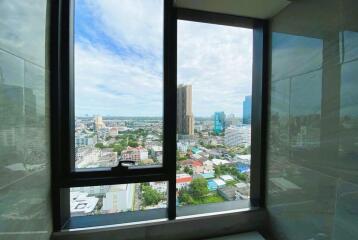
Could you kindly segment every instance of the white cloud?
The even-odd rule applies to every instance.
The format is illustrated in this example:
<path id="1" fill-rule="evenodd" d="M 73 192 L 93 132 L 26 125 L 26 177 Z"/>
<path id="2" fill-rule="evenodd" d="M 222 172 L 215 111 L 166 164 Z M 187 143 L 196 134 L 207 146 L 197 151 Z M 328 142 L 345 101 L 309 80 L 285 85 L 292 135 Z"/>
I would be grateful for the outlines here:
<path id="1" fill-rule="evenodd" d="M 77 43 L 75 57 L 76 111 L 79 115 L 90 114 L 96 114 L 126 116 L 160 116 L 162 113 L 162 85 L 161 76 L 153 72 L 148 64 L 145 60 L 141 61 L 128 59 L 124 59 L 114 53 L 102 48 L 89 44 Z"/>
<path id="2" fill-rule="evenodd" d="M 126 44 L 128 43 L 139 51 L 146 51 L 146 53 L 151 53 L 158 57 L 161 57 L 162 49 L 163 27 L 163 0 L 119 0 L 88 0 L 87 4 L 94 14 L 94 16 L 103 28 L 103 31 L 117 43 Z"/>
<path id="3" fill-rule="evenodd" d="M 241 116 L 242 114 L 242 102 L 245 96 L 251 95 L 252 69 L 252 30 L 240 28 L 184 21 L 179 21 L 178 28 L 178 83 L 192 84 L 193 88 L 193 107 L 194 115 L 199 116 L 210 116 L 216 111 L 223 111 Z"/>
<path id="4" fill-rule="evenodd" d="M 125 116 L 162 116 L 162 31 L 161 24 L 162 18 L 159 0 L 146 1 L 132 0 L 91 0 L 86 2 L 93 15 L 93 26 L 98 27 L 118 46 L 140 53 L 140 56 L 128 54 L 123 54 L 100 43 L 81 38 L 76 43 L 76 109 L 78 114 L 95 114 Z M 178 83 L 187 83 L 193 85 L 193 108 L 195 116 L 210 116 L 215 111 L 224 111 L 242 116 L 242 103 L 244 96 L 251 94 L 252 55 L 252 30 L 180 21 L 178 25 Z"/>

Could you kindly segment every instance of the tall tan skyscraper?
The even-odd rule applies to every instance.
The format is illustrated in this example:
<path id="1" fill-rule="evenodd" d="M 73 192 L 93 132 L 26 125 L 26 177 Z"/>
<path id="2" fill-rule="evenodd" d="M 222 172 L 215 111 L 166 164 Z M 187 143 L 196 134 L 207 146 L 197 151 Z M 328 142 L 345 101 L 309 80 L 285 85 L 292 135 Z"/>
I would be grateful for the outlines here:
<path id="1" fill-rule="evenodd" d="M 185 85 L 181 84 L 178 86 L 177 93 L 177 126 L 178 134 L 183 135 L 193 135 L 194 133 L 194 119 L 192 111 L 192 86 L 190 85 Z"/>
<path id="2" fill-rule="evenodd" d="M 105 125 L 103 121 L 102 116 L 98 115 L 94 117 L 95 126 L 96 130 L 100 129 L 105 127 Z"/>

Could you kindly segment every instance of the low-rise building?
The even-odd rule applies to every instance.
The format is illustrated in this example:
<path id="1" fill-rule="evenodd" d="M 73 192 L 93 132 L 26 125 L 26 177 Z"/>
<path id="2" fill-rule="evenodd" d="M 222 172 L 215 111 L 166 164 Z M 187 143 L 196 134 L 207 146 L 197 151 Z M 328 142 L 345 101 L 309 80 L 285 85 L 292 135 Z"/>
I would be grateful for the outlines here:
<path id="1" fill-rule="evenodd" d="M 139 161 L 148 159 L 148 152 L 145 148 L 141 147 L 137 147 L 135 148 L 128 146 L 126 150 L 124 150 L 121 152 L 121 156 L 122 160 L 128 160 L 135 161 Z"/>
<path id="2" fill-rule="evenodd" d="M 211 160 L 214 166 L 223 165 L 231 163 L 227 160 L 219 159 L 213 159 Z"/>
<path id="3" fill-rule="evenodd" d="M 168 187 L 166 182 L 150 182 L 149 185 L 155 190 L 161 193 L 166 194 L 168 190 Z"/>
<path id="4" fill-rule="evenodd" d="M 242 199 L 240 200 L 246 200 L 250 198 L 250 184 L 242 182 L 235 184 L 236 188 L 237 186 L 236 196 L 236 200 Z"/>
<path id="5" fill-rule="evenodd" d="M 186 153 L 188 149 L 189 146 L 187 146 L 189 145 L 181 142 L 178 142 L 177 144 L 177 148 L 179 152 Z"/>
<path id="6" fill-rule="evenodd" d="M 94 197 L 89 197 L 87 193 L 75 192 L 70 192 L 70 208 L 71 216 L 83 216 L 88 215 L 94 211 L 99 200 L 98 198 Z"/>
<path id="7" fill-rule="evenodd" d="M 194 175 L 195 174 L 199 174 L 204 173 L 204 169 L 203 162 L 198 160 L 183 160 L 185 161 L 180 161 L 179 163 L 182 167 L 186 167 L 186 166 L 193 170 Z"/>
<path id="8" fill-rule="evenodd" d="M 102 209 L 101 209 L 103 213 L 112 213 L 129 211 L 133 210 L 134 197 L 135 193 L 135 184 L 122 184 L 120 185 L 112 185 L 109 191 L 108 191 L 103 199 L 103 205 Z"/>
<path id="9" fill-rule="evenodd" d="M 225 186 L 226 183 L 222 180 L 217 178 L 212 180 L 217 184 L 218 188 L 219 187 Z"/>
<path id="10" fill-rule="evenodd" d="M 77 135 L 76 133 L 75 140 L 75 147 L 84 146 L 92 146 L 96 144 L 97 142 L 97 140 L 95 136 L 90 136 L 85 134 L 81 134 Z"/>
<path id="11" fill-rule="evenodd" d="M 88 194 L 88 196 L 92 196 L 101 197 L 105 196 L 105 194 L 109 191 L 110 187 L 110 185 L 103 185 L 99 186 L 94 186 L 78 187 L 74 188 L 75 190 L 75 192 L 79 192 Z"/>
<path id="12" fill-rule="evenodd" d="M 218 194 L 224 198 L 224 199 L 228 201 L 237 200 L 237 187 L 233 186 L 226 186 L 218 189 Z"/>
<path id="13" fill-rule="evenodd" d="M 152 158 L 158 161 L 161 161 L 162 159 L 163 150 L 162 152 L 162 146 L 152 145 L 154 146 L 151 146 L 150 150 L 150 154 Z"/>
<path id="14" fill-rule="evenodd" d="M 212 173 L 214 170 L 214 166 L 212 161 L 208 160 L 207 160 L 203 162 L 203 173 Z"/>
<path id="15" fill-rule="evenodd" d="M 176 177 L 176 188 L 179 190 L 183 188 L 188 187 L 189 185 L 192 181 L 192 177 L 188 174 L 177 174 Z"/>
<path id="16" fill-rule="evenodd" d="M 220 178 L 221 179 L 226 182 L 231 181 L 235 180 L 233 179 L 235 178 L 230 175 L 221 175 Z"/>
<path id="17" fill-rule="evenodd" d="M 203 159 L 203 158 L 204 157 L 199 154 L 192 154 L 191 157 L 196 160 Z"/>
<path id="18" fill-rule="evenodd" d="M 93 147 L 79 147 L 75 149 L 75 162 L 76 168 L 80 168 L 89 167 L 98 164 L 99 159 L 101 150 L 97 148 Z"/>
<path id="19" fill-rule="evenodd" d="M 80 168 L 101 167 L 112 167 L 117 165 L 118 161 L 117 152 L 113 152 L 113 148 L 98 149 L 100 148 L 90 147 L 80 147 L 75 149 L 75 162 L 76 168 Z"/>
<path id="20" fill-rule="evenodd" d="M 117 127 L 113 127 L 109 129 L 109 136 L 112 137 L 117 137 L 118 135 L 118 128 Z"/>
<path id="21" fill-rule="evenodd" d="M 209 191 L 213 191 L 217 190 L 217 189 L 222 187 L 225 186 L 225 182 L 223 180 L 219 179 L 215 178 L 217 179 L 212 179 L 208 180 L 208 187 Z"/>
<path id="22" fill-rule="evenodd" d="M 192 161 L 191 167 L 192 167 L 194 175 L 195 174 L 199 174 L 204 173 L 204 169 L 203 164 L 201 161 L 195 160 L 197 161 Z"/>
<path id="23" fill-rule="evenodd" d="M 206 179 L 211 179 L 215 178 L 215 176 L 214 172 L 209 172 L 211 173 L 204 173 L 200 174 L 200 176 Z"/>

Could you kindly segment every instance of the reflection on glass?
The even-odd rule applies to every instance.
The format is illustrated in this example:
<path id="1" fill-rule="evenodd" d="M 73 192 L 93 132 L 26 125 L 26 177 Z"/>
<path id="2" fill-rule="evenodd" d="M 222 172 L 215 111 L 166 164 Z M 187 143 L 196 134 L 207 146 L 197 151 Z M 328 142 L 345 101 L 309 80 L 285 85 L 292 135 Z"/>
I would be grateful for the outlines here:
<path id="1" fill-rule="evenodd" d="M 153 209 L 162 208 L 167 208 L 167 182 L 150 182 L 148 183 L 138 183 L 115 185 L 94 186 L 70 188 L 70 200 L 71 216 L 79 216 L 94 215 L 115 213 Z"/>
<path id="2" fill-rule="evenodd" d="M 117 1 L 101 0 L 89 1 L 75 0 L 75 130 L 75 168 L 113 167 L 118 165 L 119 160 L 134 161 L 136 165 L 157 165 L 162 163 L 162 100 L 163 90 L 162 77 L 163 71 L 162 67 L 163 11 L 163 0 L 121 0 Z"/>
<path id="3" fill-rule="evenodd" d="M 250 184 L 251 136 L 251 129 L 252 41 L 252 30 L 232 27 L 183 21 L 178 21 L 178 71 L 177 104 L 177 172 L 176 180 L 177 196 L 177 206 L 183 206 L 216 203 L 234 200 L 247 201 L 250 195 L 249 188 Z"/>
<path id="4" fill-rule="evenodd" d="M 332 1 L 325 14 L 332 16 L 339 12 L 339 17 L 334 22 L 317 21 L 316 14 L 327 1 L 314 1 L 308 1 L 291 5 L 274 18 L 272 28 L 272 71 L 270 85 L 270 108 L 268 154 L 267 161 L 268 170 L 267 197 L 267 205 L 270 215 L 274 220 L 274 238 L 303 239 L 355 239 L 358 233 L 356 226 L 358 221 L 357 212 L 358 166 L 357 162 L 358 150 L 358 97 L 357 65 L 358 55 L 358 36 L 356 32 L 341 30 L 346 28 L 352 30 L 357 25 L 354 15 L 349 9 L 354 9 L 353 2 L 345 1 Z M 315 22 L 314 32 L 311 23 Z"/>
<path id="5" fill-rule="evenodd" d="M 49 130 L 48 111 L 48 86 L 46 76 L 45 62 L 46 17 L 47 1 L 42 0 L 36 1 L 21 1 L 1 0 L 0 6 L 0 122 L 0 239 L 26 239 L 30 240 L 49 239 L 52 231 L 51 215 L 50 184 Z"/>
<path id="6" fill-rule="evenodd" d="M 323 44 L 320 39 L 285 34 L 273 32 L 272 55 L 272 69 L 271 98 L 269 128 L 269 179 L 268 186 L 270 206 L 274 207 L 275 204 L 288 203 L 294 201 L 304 201 L 304 199 L 311 198 L 311 194 L 314 190 L 314 186 L 306 188 L 302 187 L 306 178 L 311 175 L 318 175 L 311 170 L 303 168 L 300 164 L 304 164 L 307 160 L 314 161 L 319 161 L 321 141 L 322 64 L 322 52 Z M 290 199 L 289 195 L 294 195 L 296 199 Z"/>
<path id="7" fill-rule="evenodd" d="M 290 101 L 290 144 L 292 157 L 296 157 L 295 153 L 309 149 L 318 149 L 320 145 L 320 135 L 321 101 L 321 94 L 322 70 L 317 70 L 317 71 L 304 74 L 291 78 Z M 302 158 L 302 156 L 298 153 L 297 155 Z M 308 85 L 310 88 L 306 89 Z"/>
<path id="8" fill-rule="evenodd" d="M 272 48 L 274 48 L 274 51 L 272 51 L 272 57 L 274 60 L 272 63 L 272 79 L 277 80 L 292 77 L 296 75 L 299 75 L 322 68 L 322 50 L 323 44 L 322 40 L 314 38 L 302 36 L 298 36 L 287 34 L 274 32 L 272 35 Z M 288 62 L 287 56 L 291 56 Z"/>
<path id="9" fill-rule="evenodd" d="M 357 61 L 358 55 L 358 34 L 357 32 L 349 31 L 344 31 L 340 33 L 341 40 L 340 38 L 341 50 L 341 62 Z"/>

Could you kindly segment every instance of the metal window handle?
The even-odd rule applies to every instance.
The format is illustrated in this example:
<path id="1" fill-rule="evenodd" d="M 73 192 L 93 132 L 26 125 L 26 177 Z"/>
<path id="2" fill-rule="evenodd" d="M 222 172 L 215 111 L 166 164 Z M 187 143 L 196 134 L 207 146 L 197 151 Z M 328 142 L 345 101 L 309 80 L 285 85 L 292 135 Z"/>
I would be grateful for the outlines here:
<path id="1" fill-rule="evenodd" d="M 118 165 L 116 167 L 112 167 L 112 171 L 122 172 L 124 171 L 128 171 L 129 167 L 133 166 L 135 165 L 135 161 L 129 160 L 122 160 L 124 161 L 119 161 Z"/>

